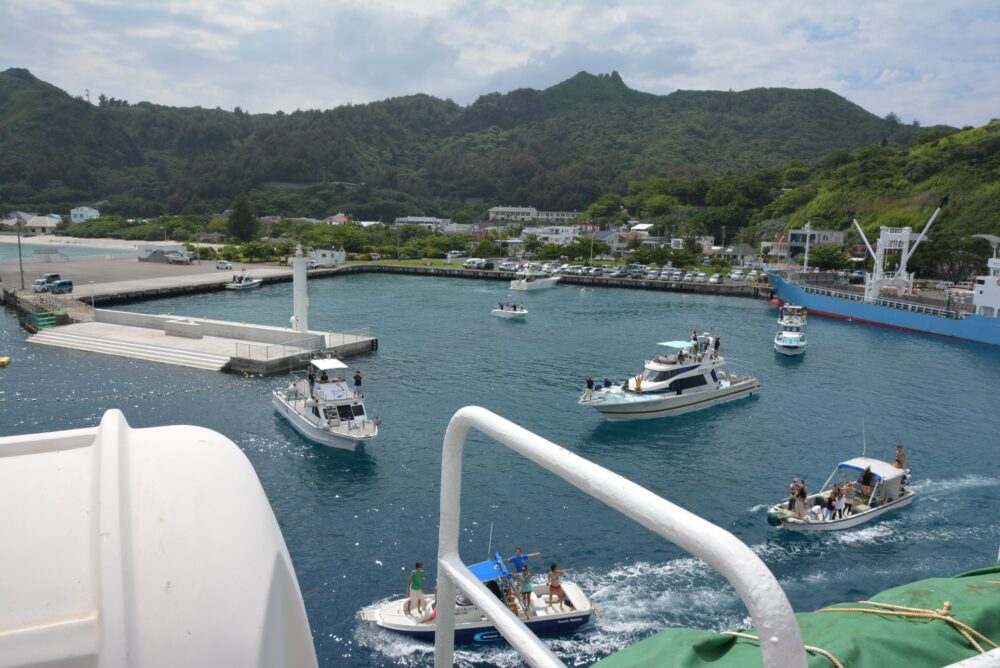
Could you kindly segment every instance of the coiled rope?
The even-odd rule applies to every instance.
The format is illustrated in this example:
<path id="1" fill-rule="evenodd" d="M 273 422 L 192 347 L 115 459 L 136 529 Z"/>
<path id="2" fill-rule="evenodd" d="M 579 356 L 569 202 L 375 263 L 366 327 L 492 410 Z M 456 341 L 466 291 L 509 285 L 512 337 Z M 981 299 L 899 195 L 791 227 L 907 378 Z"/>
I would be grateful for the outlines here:
<path id="1" fill-rule="evenodd" d="M 821 648 L 808 645 L 804 645 L 805 650 L 822 656 L 826 658 L 837 668 L 844 668 L 844 665 L 831 653 Z M 720 633 L 723 635 L 751 640 L 759 642 L 759 638 L 751 634 L 730 631 Z"/>

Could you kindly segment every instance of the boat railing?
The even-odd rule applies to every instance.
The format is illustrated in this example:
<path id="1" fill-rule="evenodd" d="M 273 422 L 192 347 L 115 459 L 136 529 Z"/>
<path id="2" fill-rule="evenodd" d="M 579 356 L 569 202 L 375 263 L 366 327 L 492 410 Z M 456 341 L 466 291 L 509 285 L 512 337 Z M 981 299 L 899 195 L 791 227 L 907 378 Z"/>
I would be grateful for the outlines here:
<path id="1" fill-rule="evenodd" d="M 455 413 L 448 426 L 443 443 L 441 478 L 438 565 L 438 600 L 453 601 L 457 584 L 529 665 L 537 667 L 564 667 L 556 655 L 496 598 L 466 566 L 459 554 L 462 461 L 467 435 L 473 428 L 530 460 L 594 498 L 707 562 L 727 579 L 744 601 L 761 638 L 768 639 L 760 644 L 765 667 L 772 668 L 806 668 L 806 658 L 799 627 L 787 597 L 768 568 L 750 548 L 732 534 L 619 475 L 589 461 L 481 407 L 467 406 Z M 453 666 L 454 653 L 455 608 L 449 605 L 438 608 L 435 642 L 435 667 L 442 668 Z"/>
<path id="2" fill-rule="evenodd" d="M 963 316 L 958 312 L 917 302 L 884 298 L 876 298 L 866 302 L 863 294 L 827 288 L 817 287 L 805 284 L 799 284 L 800 289 L 808 293 L 833 297 L 846 300 L 866 303 L 919 313 L 948 318 L 959 318 Z"/>

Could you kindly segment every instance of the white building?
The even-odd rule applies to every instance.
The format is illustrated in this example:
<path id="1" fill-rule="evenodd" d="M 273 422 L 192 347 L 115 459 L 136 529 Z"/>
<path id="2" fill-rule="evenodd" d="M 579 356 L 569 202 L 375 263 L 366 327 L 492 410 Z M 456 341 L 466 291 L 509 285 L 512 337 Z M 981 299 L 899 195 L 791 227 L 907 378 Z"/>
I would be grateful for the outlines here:
<path id="1" fill-rule="evenodd" d="M 525 239 L 529 235 L 535 235 L 545 244 L 567 245 L 571 243 L 576 239 L 582 236 L 576 227 L 572 226 L 546 226 L 544 227 L 537 227 L 525 228 L 522 230 L 521 239 Z"/>
<path id="2" fill-rule="evenodd" d="M 310 248 L 307 254 L 309 259 L 315 261 L 318 266 L 323 267 L 335 266 L 346 262 L 346 254 L 343 247 L 335 248 Z"/>
<path id="3" fill-rule="evenodd" d="M 398 217 L 394 220 L 395 225 L 417 225 L 433 231 L 437 231 L 446 227 L 453 222 L 449 219 L 444 219 L 435 217 L 423 216 L 407 216 L 405 217 Z"/>
<path id="4" fill-rule="evenodd" d="M 708 253 L 714 246 L 714 236 L 703 236 L 696 238 L 701 248 L 701 253 L 704 254 Z M 670 238 L 670 248 L 673 250 L 681 250 L 685 249 L 685 238 Z"/>
<path id="5" fill-rule="evenodd" d="M 820 244 L 834 244 L 843 245 L 845 241 L 845 231 L 812 229 L 808 230 L 802 229 L 794 229 L 789 231 L 788 236 L 788 251 L 792 256 L 804 251 L 808 234 L 809 245 L 814 246 Z"/>
<path id="6" fill-rule="evenodd" d="M 760 251 L 762 255 L 766 255 L 774 261 L 778 261 L 782 262 L 787 260 L 789 256 L 789 244 L 787 235 L 782 234 L 769 241 L 763 241 L 760 245 Z"/>
<path id="7" fill-rule="evenodd" d="M 100 211 L 89 207 L 78 207 L 71 210 L 70 215 L 71 223 L 81 223 L 87 220 L 98 218 L 100 215 Z"/>
<path id="8" fill-rule="evenodd" d="M 564 223 L 571 221 L 579 216 L 581 212 L 571 211 L 540 211 L 533 207 L 496 206 L 489 209 L 489 221 L 508 221 L 549 225 Z"/>

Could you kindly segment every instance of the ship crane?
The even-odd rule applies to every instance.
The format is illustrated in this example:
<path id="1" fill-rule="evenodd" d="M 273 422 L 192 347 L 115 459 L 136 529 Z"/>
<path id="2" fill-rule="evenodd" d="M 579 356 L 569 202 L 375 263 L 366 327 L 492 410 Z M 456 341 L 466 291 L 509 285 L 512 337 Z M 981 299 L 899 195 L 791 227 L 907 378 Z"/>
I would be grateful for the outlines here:
<path id="1" fill-rule="evenodd" d="M 882 296 L 883 290 L 890 289 L 898 296 L 912 296 L 914 274 L 907 271 L 907 264 L 923 240 L 948 199 L 946 194 L 939 203 L 929 220 L 911 246 L 910 242 L 913 232 L 911 227 L 881 227 L 877 247 L 873 249 L 856 218 L 852 217 L 854 224 L 874 262 L 873 271 L 866 276 L 864 300 L 869 303 Z M 884 266 L 886 252 L 900 250 L 900 259 L 898 269 L 886 272 Z"/>

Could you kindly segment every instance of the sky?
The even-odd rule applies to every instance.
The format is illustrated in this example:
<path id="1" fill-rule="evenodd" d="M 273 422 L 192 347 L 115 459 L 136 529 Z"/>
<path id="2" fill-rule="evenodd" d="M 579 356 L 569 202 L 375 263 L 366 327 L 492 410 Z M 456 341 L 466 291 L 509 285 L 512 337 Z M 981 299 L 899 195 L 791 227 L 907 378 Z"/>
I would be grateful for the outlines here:
<path id="1" fill-rule="evenodd" d="M 894 111 L 904 122 L 978 126 L 1000 116 L 1000 3 L 995 0 L 899 1 L 667 0 L 605 1 L 297 0 L 0 0 L 0 17 L 4 46 L 0 53 L 0 70 L 19 66 L 74 95 L 98 95 L 177 106 L 241 108 L 252 113 L 327 108 L 422 93 L 470 105 L 479 95 L 522 88 L 545 89 L 580 72 L 619 73 L 630 88 L 661 95 L 677 90 L 743 90 L 760 87 L 828 88 L 880 117 Z"/>

